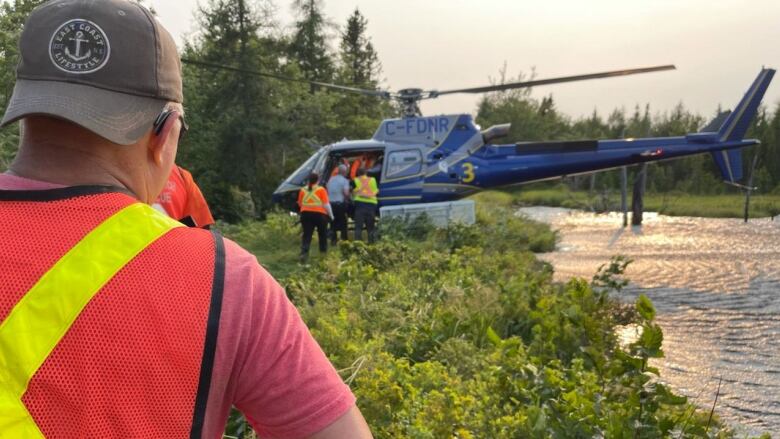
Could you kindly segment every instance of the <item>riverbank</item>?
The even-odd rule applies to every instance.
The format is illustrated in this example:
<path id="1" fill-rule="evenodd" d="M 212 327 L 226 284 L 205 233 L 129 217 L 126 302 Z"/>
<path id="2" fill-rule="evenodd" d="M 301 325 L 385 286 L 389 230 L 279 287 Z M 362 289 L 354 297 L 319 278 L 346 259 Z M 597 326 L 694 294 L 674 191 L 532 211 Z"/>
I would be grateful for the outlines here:
<path id="1" fill-rule="evenodd" d="M 745 197 L 741 194 L 701 195 L 694 195 L 678 192 L 667 193 L 646 193 L 645 198 L 645 212 L 657 212 L 663 215 L 724 218 L 743 218 Z M 620 210 L 620 190 L 596 191 L 590 194 L 586 191 L 572 191 L 562 184 L 551 187 L 528 186 L 510 189 L 506 191 L 518 206 L 540 206 L 561 207 L 599 212 Z M 770 194 L 755 194 L 751 197 L 750 218 L 774 217 L 780 214 L 780 195 Z M 631 192 L 628 196 L 629 210 L 630 212 Z"/>
<path id="2" fill-rule="evenodd" d="M 655 309 L 643 295 L 630 307 L 612 298 L 625 284 L 621 276 L 624 263 L 618 260 L 593 281 L 577 279 L 563 283 L 553 282 L 552 266 L 537 259 L 533 253 L 553 250 L 557 238 L 547 225 L 515 217 L 510 194 L 491 192 L 478 196 L 478 225 L 435 230 L 424 222 L 384 224 L 383 239 L 379 244 L 344 243 L 324 257 L 313 255 L 309 266 L 295 263 L 300 231 L 294 217 L 279 213 L 270 215 L 266 222 L 224 227 L 225 234 L 256 253 L 259 260 L 281 281 L 314 335 L 352 389 L 376 437 L 452 437 L 469 438 L 634 436 L 636 430 L 644 437 L 711 435 L 732 436 L 726 427 L 659 382 L 650 360 L 662 356 L 662 331 L 655 321 Z M 617 333 L 625 324 L 643 327 L 643 336 L 630 346 L 621 346 Z"/>

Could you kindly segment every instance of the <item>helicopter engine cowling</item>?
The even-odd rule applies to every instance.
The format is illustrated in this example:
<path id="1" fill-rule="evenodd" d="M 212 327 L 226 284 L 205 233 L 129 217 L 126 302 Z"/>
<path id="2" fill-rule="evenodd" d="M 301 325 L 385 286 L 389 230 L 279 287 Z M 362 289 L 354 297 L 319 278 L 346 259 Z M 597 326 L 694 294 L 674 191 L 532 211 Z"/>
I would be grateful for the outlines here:
<path id="1" fill-rule="evenodd" d="M 481 132 L 485 144 L 489 144 L 493 140 L 507 136 L 509 132 L 511 127 L 511 123 L 507 123 L 505 124 L 495 125 Z"/>

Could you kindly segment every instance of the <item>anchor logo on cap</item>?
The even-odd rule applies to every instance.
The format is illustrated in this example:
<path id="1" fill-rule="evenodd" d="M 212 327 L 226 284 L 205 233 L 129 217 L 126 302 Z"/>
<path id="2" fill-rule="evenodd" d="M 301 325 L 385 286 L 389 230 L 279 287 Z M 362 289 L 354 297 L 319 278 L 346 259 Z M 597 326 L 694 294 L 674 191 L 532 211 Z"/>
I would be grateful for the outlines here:
<path id="1" fill-rule="evenodd" d="M 49 52 L 52 63 L 59 69 L 68 73 L 83 74 L 96 72 L 105 66 L 110 56 L 110 45 L 105 33 L 97 24 L 85 19 L 74 19 L 63 24 L 53 34 L 50 43 Z"/>
<path id="2" fill-rule="evenodd" d="M 82 44 L 91 41 L 89 40 L 83 39 L 84 35 L 84 32 L 78 31 L 75 38 L 70 38 L 69 41 L 75 41 L 76 52 L 75 55 L 71 54 L 69 49 L 66 45 L 64 52 L 74 61 L 81 61 L 90 57 L 92 52 L 91 50 L 88 50 L 86 54 L 82 56 L 80 56 Z"/>

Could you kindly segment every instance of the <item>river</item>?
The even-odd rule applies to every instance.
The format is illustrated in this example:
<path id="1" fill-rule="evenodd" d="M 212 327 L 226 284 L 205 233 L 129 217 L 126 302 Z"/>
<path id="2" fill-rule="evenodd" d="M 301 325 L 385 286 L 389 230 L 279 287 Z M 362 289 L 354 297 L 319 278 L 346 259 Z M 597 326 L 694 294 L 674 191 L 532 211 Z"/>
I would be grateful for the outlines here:
<path id="1" fill-rule="evenodd" d="M 643 227 L 622 229 L 622 214 L 599 215 L 559 208 L 521 208 L 519 214 L 548 223 L 561 234 L 556 252 L 539 255 L 554 266 L 556 279 L 563 280 L 575 276 L 590 278 L 602 264 L 618 253 L 634 260 L 626 272 L 632 283 L 622 294 L 624 300 L 632 301 L 642 292 L 652 300 L 658 311 L 658 321 L 664 331 L 664 350 L 667 358 L 658 361 L 662 379 L 702 407 L 711 408 L 721 377 L 722 381 L 716 411 L 725 421 L 740 431 L 754 434 L 765 432 L 780 436 L 780 220 L 758 219 L 745 224 L 740 220 L 664 216 L 646 212 Z"/>

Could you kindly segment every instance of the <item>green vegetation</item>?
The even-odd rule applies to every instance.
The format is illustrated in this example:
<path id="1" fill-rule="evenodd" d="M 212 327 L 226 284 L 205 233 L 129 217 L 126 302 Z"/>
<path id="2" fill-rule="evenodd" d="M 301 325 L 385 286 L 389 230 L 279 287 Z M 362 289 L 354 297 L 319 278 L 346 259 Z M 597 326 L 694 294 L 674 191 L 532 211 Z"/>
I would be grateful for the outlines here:
<path id="1" fill-rule="evenodd" d="M 676 191 L 647 193 L 645 197 L 645 210 L 672 216 L 687 216 L 733 218 L 743 218 L 745 195 L 736 193 L 722 194 L 698 195 Z M 620 210 L 620 191 L 613 189 L 602 190 L 591 193 L 584 191 L 573 191 L 564 185 L 536 186 L 507 190 L 506 195 L 514 204 L 527 206 L 539 205 L 580 209 L 600 212 Z M 759 194 L 752 197 L 750 203 L 750 218 L 774 217 L 780 214 L 780 194 Z M 629 209 L 631 193 L 629 188 Z"/>
<path id="2" fill-rule="evenodd" d="M 358 404 L 378 438 L 548 438 L 580 438 L 734 437 L 717 419 L 709 420 L 709 409 L 700 410 L 659 382 L 651 359 L 663 357 L 661 328 L 654 322 L 655 310 L 643 295 L 633 307 L 616 300 L 626 282 L 621 275 L 629 261 L 618 257 L 602 269 L 590 282 L 578 278 L 562 284 L 552 282 L 552 268 L 534 257 L 532 251 L 551 251 L 557 237 L 547 226 L 515 217 L 511 212 L 512 195 L 496 192 L 480 194 L 479 208 L 490 202 L 490 213 L 478 210 L 478 225 L 433 229 L 425 218 L 406 223 L 396 221 L 382 224 L 382 240 L 372 247 L 359 242 L 341 243 L 338 249 L 306 266 L 295 263 L 299 234 L 295 218 L 283 213 L 270 213 L 266 221 L 226 227 L 225 233 L 258 254 L 258 259 L 281 281 L 314 335 L 358 398 Z M 632 345 L 620 346 L 615 331 L 624 324 L 642 327 L 641 336 Z"/>

